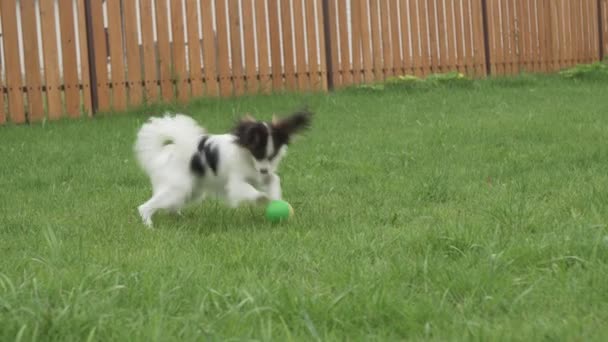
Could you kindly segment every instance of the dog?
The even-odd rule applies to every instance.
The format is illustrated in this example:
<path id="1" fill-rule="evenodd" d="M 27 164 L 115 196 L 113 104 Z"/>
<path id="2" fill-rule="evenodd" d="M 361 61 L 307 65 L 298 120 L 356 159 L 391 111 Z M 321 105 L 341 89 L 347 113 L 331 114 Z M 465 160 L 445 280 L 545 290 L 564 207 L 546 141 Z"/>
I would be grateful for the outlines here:
<path id="1" fill-rule="evenodd" d="M 201 201 L 210 196 L 221 199 L 231 208 L 235 208 L 244 203 L 263 204 L 271 200 L 280 200 L 282 196 L 281 181 L 277 173 L 278 167 L 295 135 L 309 128 L 313 114 L 307 110 L 302 110 L 280 119 L 273 115 L 272 121 L 259 121 L 248 114 L 239 119 L 231 131 L 224 134 L 210 134 L 191 117 L 180 113 L 174 114 L 166 113 L 160 117 L 152 117 L 139 129 L 134 147 L 134 151 L 139 165 L 150 179 L 153 194 L 150 199 L 137 207 L 144 224 L 151 228 L 153 224 L 152 217 L 159 210 L 166 210 L 179 214 L 185 206 Z"/>

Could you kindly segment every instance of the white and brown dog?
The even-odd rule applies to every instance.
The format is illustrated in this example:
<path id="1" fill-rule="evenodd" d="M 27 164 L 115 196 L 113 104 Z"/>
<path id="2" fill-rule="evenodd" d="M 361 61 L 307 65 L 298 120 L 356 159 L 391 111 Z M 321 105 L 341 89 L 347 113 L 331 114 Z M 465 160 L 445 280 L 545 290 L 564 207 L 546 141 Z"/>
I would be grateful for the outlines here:
<path id="1" fill-rule="evenodd" d="M 264 203 L 269 200 L 281 199 L 282 193 L 277 168 L 287 149 L 293 135 L 309 127 L 313 113 L 303 110 L 282 119 L 275 118 L 270 122 L 258 121 L 248 115 L 237 123 L 232 132 L 224 134 L 209 134 L 191 117 L 181 114 L 152 118 L 142 126 L 138 133 L 135 145 L 135 154 L 140 165 L 150 178 L 153 194 L 149 200 L 138 207 L 143 222 L 148 226 L 152 227 L 152 217 L 156 211 L 163 209 L 178 212 L 185 206 L 211 196 L 225 200 L 229 206 L 236 207 L 243 202 L 251 202 Z"/>

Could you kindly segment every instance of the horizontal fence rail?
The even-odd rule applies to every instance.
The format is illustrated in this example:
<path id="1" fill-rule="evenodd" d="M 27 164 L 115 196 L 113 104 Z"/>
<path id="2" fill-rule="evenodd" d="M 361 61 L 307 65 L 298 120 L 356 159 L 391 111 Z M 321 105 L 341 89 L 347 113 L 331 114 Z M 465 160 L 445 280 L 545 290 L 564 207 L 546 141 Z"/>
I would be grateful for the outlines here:
<path id="1" fill-rule="evenodd" d="M 132 107 L 158 102 L 183 101 L 198 97 L 232 96 L 283 91 L 319 91 L 384 80 L 405 74 L 418 76 L 455 71 L 474 77 L 517 74 L 523 72 L 553 72 L 570 66 L 601 60 L 608 49 L 608 0 L 0 0 L 0 122 L 22 123 L 90 116 L 97 112 L 123 111 Z"/>

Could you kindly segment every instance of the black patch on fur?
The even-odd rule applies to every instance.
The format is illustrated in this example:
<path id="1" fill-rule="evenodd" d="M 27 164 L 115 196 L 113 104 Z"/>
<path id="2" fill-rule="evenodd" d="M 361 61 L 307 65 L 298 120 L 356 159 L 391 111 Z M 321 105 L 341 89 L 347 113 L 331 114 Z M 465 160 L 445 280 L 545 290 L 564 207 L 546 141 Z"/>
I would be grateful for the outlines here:
<path id="1" fill-rule="evenodd" d="M 233 131 L 233 133 L 237 138 L 237 144 L 249 150 L 256 159 L 260 160 L 266 158 L 266 149 L 268 142 L 269 135 L 268 128 L 263 122 L 241 121 L 237 125 Z"/>
<path id="2" fill-rule="evenodd" d="M 217 174 L 218 163 L 219 161 L 219 156 L 218 149 L 210 145 L 212 144 L 205 144 L 203 147 L 203 151 L 207 165 L 211 168 L 214 174 Z"/>
<path id="3" fill-rule="evenodd" d="M 193 172 L 201 177 L 205 175 L 207 167 L 211 169 L 215 175 L 217 171 L 219 159 L 219 154 L 217 148 L 214 148 L 211 143 L 209 143 L 207 136 L 202 138 L 197 147 L 198 153 L 194 154 L 192 158 L 190 163 L 190 167 Z"/>
<path id="4" fill-rule="evenodd" d="M 201 177 L 203 177 L 205 174 L 206 169 L 200 157 L 200 154 L 196 153 L 192 156 L 190 163 L 190 168 L 192 172 Z"/>

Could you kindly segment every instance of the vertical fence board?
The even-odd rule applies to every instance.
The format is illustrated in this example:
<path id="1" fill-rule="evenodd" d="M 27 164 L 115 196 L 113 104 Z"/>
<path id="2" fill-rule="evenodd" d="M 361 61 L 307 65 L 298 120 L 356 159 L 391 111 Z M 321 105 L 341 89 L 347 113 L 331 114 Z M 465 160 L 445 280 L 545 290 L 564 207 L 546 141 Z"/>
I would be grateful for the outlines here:
<path id="1" fill-rule="evenodd" d="M 408 31 L 410 32 L 411 36 L 412 59 L 410 64 L 412 69 L 412 73 L 417 76 L 422 76 L 424 73 L 422 66 L 422 52 L 420 46 L 421 39 L 420 36 L 419 16 L 418 11 L 418 0 L 408 0 L 408 6 L 409 4 L 407 19 L 409 27 Z"/>
<path id="2" fill-rule="evenodd" d="M 272 80 L 272 86 L 274 91 L 278 91 L 283 89 L 283 75 L 281 61 L 281 52 L 280 31 L 279 18 L 280 18 L 279 11 L 279 0 L 269 0 L 268 5 L 268 20 L 270 36 Z"/>
<path id="3" fill-rule="evenodd" d="M 262 93 L 266 94 L 270 93 L 272 89 L 271 78 L 271 73 L 269 61 L 269 56 L 270 56 L 268 47 L 269 43 L 268 36 L 268 18 L 266 14 L 266 10 L 267 0 L 256 0 L 255 4 L 256 26 L 256 34 L 258 47 L 257 51 L 259 68 L 258 70 L 259 78 L 259 89 Z"/>
<path id="4" fill-rule="evenodd" d="M 122 13 L 120 0 L 107 0 L 108 24 L 108 32 L 110 51 L 111 73 L 112 95 L 112 100 L 113 109 L 120 111 L 125 110 L 127 106 L 126 101 L 125 72 L 123 44 L 121 12 Z"/>
<path id="5" fill-rule="evenodd" d="M 137 106 L 142 104 L 143 93 L 141 71 L 140 49 L 138 39 L 137 16 L 136 8 L 137 4 L 136 0 L 132 0 L 128 1 L 123 1 L 124 7 L 125 46 L 126 52 L 127 70 L 128 104 L 131 106 Z"/>
<path id="6" fill-rule="evenodd" d="M 323 8 L 322 0 L 315 0 L 316 15 L 318 19 L 317 22 L 317 29 L 319 40 L 319 45 L 320 62 L 319 64 L 322 90 L 328 90 L 328 69 L 326 57 L 326 38 L 324 33 L 326 28 L 323 18 Z"/>
<path id="7" fill-rule="evenodd" d="M 220 87 L 220 95 L 224 97 L 232 95 L 232 80 L 229 60 L 227 57 L 229 54 L 229 47 L 227 23 L 227 12 L 225 0 L 220 0 L 216 2 L 216 8 L 217 37 L 218 55 L 222 57 L 217 59 L 219 60 L 218 67 Z"/>
<path id="8" fill-rule="evenodd" d="M 461 0 L 456 0 L 452 7 L 452 13 L 454 20 L 453 26 L 454 26 L 454 46 L 452 51 L 454 55 L 454 64 L 453 68 L 462 74 L 466 73 L 464 62 L 464 47 L 467 37 L 463 37 L 463 31 L 462 24 L 463 26 L 464 15 L 461 9 Z"/>
<path id="9" fill-rule="evenodd" d="M 332 72 L 333 85 L 337 88 L 341 87 L 342 83 L 342 79 L 340 62 L 338 39 L 339 41 L 338 20 L 329 20 L 330 26 L 329 30 L 329 34 L 331 53 L 331 58 Z M 328 6 L 329 14 L 330 18 L 337 18 L 338 14 L 338 10 L 336 0 L 325 0 L 329 2 Z"/>
<path id="10" fill-rule="evenodd" d="M 304 31 L 305 27 L 305 14 L 303 11 L 303 4 L 302 0 L 293 0 L 293 10 L 295 45 L 296 67 L 296 78 L 299 90 L 304 91 L 309 89 L 309 78 L 307 73 L 306 54 L 306 43 Z"/>
<path id="11" fill-rule="evenodd" d="M 231 59 L 233 84 L 235 96 L 239 96 L 244 95 L 245 91 L 242 56 L 241 35 L 241 23 L 239 5 L 238 0 L 228 0 L 229 8 L 229 20 Z"/>
<path id="12" fill-rule="evenodd" d="M 45 76 L 45 87 L 46 89 L 48 117 L 51 120 L 57 119 L 62 116 L 63 110 L 61 95 L 61 78 L 59 66 L 59 57 L 57 45 L 55 15 L 55 10 L 54 1 L 40 1 L 40 8 L 41 28 L 43 47 L 44 66 Z"/>
<path id="13" fill-rule="evenodd" d="M 169 35 L 169 21 L 168 16 L 169 12 L 168 3 L 169 0 L 156 0 L 156 9 L 157 43 L 159 54 L 158 64 L 160 73 L 159 75 L 161 86 L 161 95 L 163 100 L 168 101 L 172 101 L 175 97 L 175 95 L 172 71 L 171 50 Z"/>
<path id="14" fill-rule="evenodd" d="M 478 31 L 472 31 L 473 23 L 472 18 L 475 14 L 471 14 L 471 0 L 462 0 L 462 14 L 463 36 L 464 36 L 462 48 L 463 54 L 461 62 L 463 65 L 464 73 L 472 77 L 477 75 L 474 57 L 476 44 L 472 34 L 478 35 Z"/>
<path id="15" fill-rule="evenodd" d="M 405 73 L 402 62 L 401 58 L 400 35 L 401 30 L 399 20 L 399 9 L 398 0 L 389 0 L 390 24 L 391 29 L 390 30 L 391 43 L 393 75 L 400 75 Z"/>
<path id="16" fill-rule="evenodd" d="M 203 61 L 206 86 L 205 91 L 206 95 L 215 97 L 219 95 L 218 70 L 218 60 L 217 53 L 216 34 L 213 25 L 213 17 L 212 4 L 211 0 L 204 0 L 201 4 L 201 13 L 203 41 Z"/>
<path id="17" fill-rule="evenodd" d="M 259 85 L 257 78 L 256 61 L 256 47 L 255 43 L 256 29 L 254 25 L 254 12 L 252 0 L 242 0 L 243 12 L 243 23 L 242 21 L 244 38 L 245 67 L 246 89 L 248 93 L 257 93 Z M 263 6 L 263 2 L 262 4 L 258 4 L 258 6 Z"/>
<path id="18" fill-rule="evenodd" d="M 187 43 L 190 78 L 191 92 L 192 97 L 199 97 L 203 95 L 203 80 L 201 60 L 201 41 L 199 38 L 199 34 L 198 25 L 199 21 L 197 4 L 197 0 L 186 0 L 186 24 L 188 40 L 188 45 Z"/>
<path id="19" fill-rule="evenodd" d="M 378 0 L 369 0 L 371 30 L 373 65 L 374 80 L 379 81 L 383 79 L 382 62 L 382 45 L 380 30 L 379 17 L 378 19 L 379 13 Z"/>
<path id="20" fill-rule="evenodd" d="M 306 31 L 308 43 L 308 52 L 307 56 L 308 60 L 308 66 L 310 82 L 310 89 L 314 91 L 321 90 L 322 88 L 322 82 L 320 82 L 320 70 L 317 57 L 318 49 L 318 42 L 316 30 L 317 26 L 315 22 L 316 15 L 315 8 L 315 2 L 310 0 L 304 0 L 306 15 Z M 321 30 L 319 34 L 324 34 Z M 323 54 L 321 58 L 324 58 Z"/>
<path id="21" fill-rule="evenodd" d="M 95 59 L 95 65 L 91 66 L 95 69 L 97 80 L 96 84 L 92 85 L 97 88 L 98 104 L 98 108 L 101 112 L 110 110 L 111 98 L 109 85 L 108 66 L 108 53 L 106 41 L 106 35 L 104 26 L 103 15 L 92 15 L 93 40 Z M 103 13 L 102 4 L 102 0 L 91 0 L 91 13 Z"/>
<path id="22" fill-rule="evenodd" d="M 337 9 L 338 17 L 337 16 L 339 30 L 338 31 L 339 41 L 340 59 L 340 63 L 339 70 L 341 71 L 342 83 L 343 87 L 352 84 L 352 73 L 350 59 L 349 48 L 348 25 L 348 17 L 346 4 L 346 0 L 339 0 Z"/>
<path id="23" fill-rule="evenodd" d="M 282 25 L 283 49 L 283 55 L 284 71 L 287 91 L 295 91 L 297 87 L 295 72 L 294 39 L 293 35 L 291 11 L 291 6 L 292 0 L 280 0 L 280 6 Z"/>
<path id="24" fill-rule="evenodd" d="M 84 111 L 90 118 L 93 114 L 92 101 L 91 93 L 90 64 L 88 54 L 88 39 L 86 26 L 85 3 L 86 0 L 78 0 L 77 5 L 77 15 L 79 35 L 79 45 L 81 69 L 81 85 Z"/>
<path id="25" fill-rule="evenodd" d="M 8 93 L 8 107 L 10 119 L 14 123 L 24 123 L 26 120 L 25 116 L 23 95 L 22 88 L 22 80 L 18 41 L 16 2 L 3 0 L 5 1 L 0 1 L 0 10 L 2 14 L 2 29 L 5 55 L 6 85 Z"/>
<path id="26" fill-rule="evenodd" d="M 411 37 L 411 19 L 408 15 L 409 7 L 409 1 L 403 1 L 398 3 L 399 5 L 399 14 L 401 26 L 401 43 L 402 61 L 401 66 L 403 70 L 403 74 L 414 74 L 413 58 L 412 54 Z"/>
<path id="27" fill-rule="evenodd" d="M 456 70 L 456 43 L 454 34 L 455 32 L 453 13 L 454 7 L 454 0 L 450 1 L 446 1 L 444 6 L 445 24 L 446 46 L 446 54 L 447 64 L 446 71 L 451 71 Z"/>
<path id="28" fill-rule="evenodd" d="M 22 25 L 25 72 L 25 81 L 27 96 L 27 100 L 29 107 L 28 118 L 30 122 L 36 122 L 41 121 L 44 117 L 43 98 L 42 100 L 41 68 L 39 64 L 39 54 L 37 28 L 35 20 L 30 24 L 26 24 Z M 27 18 L 35 18 L 35 0 L 20 0 L 22 22 L 27 23 Z"/>
<path id="29" fill-rule="evenodd" d="M 77 68 L 77 58 L 73 6 L 73 1 L 59 1 L 59 12 L 62 48 L 63 78 L 66 111 L 70 117 L 78 117 L 80 114 L 80 97 L 79 82 Z"/>
<path id="30" fill-rule="evenodd" d="M 154 36 L 153 19 L 152 21 L 154 0 L 141 0 L 141 27 L 143 51 L 144 75 L 145 98 L 147 103 L 152 103 L 159 100 L 159 90 L 158 88 L 159 78 L 157 73 L 156 44 Z"/>
<path id="31" fill-rule="evenodd" d="M 393 75 L 394 75 L 392 53 L 390 37 L 390 15 L 387 0 L 380 0 L 380 15 L 382 44 L 383 58 L 383 73 L 385 79 Z"/>
<path id="32" fill-rule="evenodd" d="M 602 31 L 602 35 L 603 52 L 603 56 L 599 56 L 603 59 L 605 59 L 608 54 L 608 1 L 606 0 L 601 0 L 601 8 L 602 16 L 601 14 L 602 26 L 601 24 Z"/>
<path id="33" fill-rule="evenodd" d="M 422 73 L 424 76 L 432 72 L 431 66 L 432 62 L 431 53 L 431 38 L 429 26 L 429 11 L 428 6 L 429 2 L 424 0 L 417 0 L 417 15 L 419 19 L 420 36 L 421 44 L 421 51 Z"/>
<path id="34" fill-rule="evenodd" d="M 361 83 L 362 79 L 362 71 L 361 37 L 361 33 L 363 22 L 361 15 L 361 0 L 351 0 L 351 15 L 350 19 L 352 31 L 352 57 L 353 83 L 357 84 Z"/>
<path id="35" fill-rule="evenodd" d="M 171 0 L 171 18 L 173 65 L 173 78 L 175 78 L 177 97 L 180 102 L 184 102 L 188 100 L 190 96 L 189 77 L 186 61 L 185 32 L 183 12 L 183 0 Z"/>

